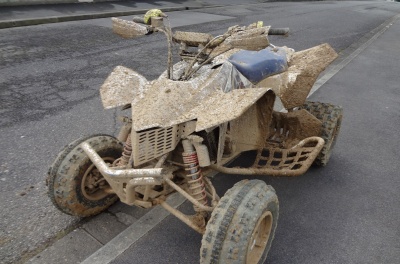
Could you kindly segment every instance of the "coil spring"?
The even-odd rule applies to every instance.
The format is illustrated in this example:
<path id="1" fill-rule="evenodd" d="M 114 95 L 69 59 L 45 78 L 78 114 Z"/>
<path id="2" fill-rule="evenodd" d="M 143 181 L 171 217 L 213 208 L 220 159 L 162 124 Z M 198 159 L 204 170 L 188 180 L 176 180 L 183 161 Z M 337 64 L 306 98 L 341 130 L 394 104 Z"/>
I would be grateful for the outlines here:
<path id="1" fill-rule="evenodd" d="M 118 166 L 126 166 L 129 162 L 132 151 L 131 138 L 131 134 L 129 133 L 126 140 L 122 154 L 122 155 L 118 160 L 116 164 Z"/>
<path id="2" fill-rule="evenodd" d="M 190 194 L 200 203 L 207 206 L 207 200 L 204 181 L 203 180 L 203 176 L 199 167 L 197 154 L 196 152 L 186 153 L 182 153 L 184 163 L 186 167 L 185 169 L 189 187 Z M 194 206 L 194 209 L 196 212 L 201 211 L 198 207 Z"/>

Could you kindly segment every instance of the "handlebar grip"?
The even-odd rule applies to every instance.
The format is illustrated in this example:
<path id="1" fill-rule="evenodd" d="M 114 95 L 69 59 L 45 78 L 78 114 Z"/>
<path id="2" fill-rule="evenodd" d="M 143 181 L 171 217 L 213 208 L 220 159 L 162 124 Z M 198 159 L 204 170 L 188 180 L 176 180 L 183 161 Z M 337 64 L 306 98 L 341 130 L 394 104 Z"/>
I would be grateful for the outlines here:
<path id="1" fill-rule="evenodd" d="M 289 28 L 270 28 L 268 32 L 268 35 L 287 35 L 289 32 Z"/>

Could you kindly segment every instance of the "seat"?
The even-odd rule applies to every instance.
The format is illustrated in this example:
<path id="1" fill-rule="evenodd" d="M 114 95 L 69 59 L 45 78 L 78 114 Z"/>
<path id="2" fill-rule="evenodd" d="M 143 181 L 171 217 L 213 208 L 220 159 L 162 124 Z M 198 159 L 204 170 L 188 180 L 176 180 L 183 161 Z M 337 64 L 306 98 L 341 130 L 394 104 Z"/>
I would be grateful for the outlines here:
<path id="1" fill-rule="evenodd" d="M 250 81 L 255 84 L 268 77 L 272 75 L 278 74 L 286 71 L 288 67 L 287 62 L 286 54 L 285 50 L 281 48 L 277 48 L 267 47 L 267 48 L 257 51 L 242 50 L 232 55 L 229 60 L 236 68 L 236 69 Z"/>

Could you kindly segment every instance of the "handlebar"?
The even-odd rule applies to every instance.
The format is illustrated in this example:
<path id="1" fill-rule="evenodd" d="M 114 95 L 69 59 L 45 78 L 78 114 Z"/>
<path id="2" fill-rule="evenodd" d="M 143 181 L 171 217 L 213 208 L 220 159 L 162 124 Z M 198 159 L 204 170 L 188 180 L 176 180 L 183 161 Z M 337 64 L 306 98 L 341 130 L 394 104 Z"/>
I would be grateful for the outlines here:
<path id="1" fill-rule="evenodd" d="M 144 19 L 143 17 L 136 16 L 134 17 L 133 17 L 132 21 L 136 23 L 145 24 Z"/>
<path id="2" fill-rule="evenodd" d="M 268 35 L 287 35 L 289 32 L 289 28 L 270 28 L 268 32 Z"/>

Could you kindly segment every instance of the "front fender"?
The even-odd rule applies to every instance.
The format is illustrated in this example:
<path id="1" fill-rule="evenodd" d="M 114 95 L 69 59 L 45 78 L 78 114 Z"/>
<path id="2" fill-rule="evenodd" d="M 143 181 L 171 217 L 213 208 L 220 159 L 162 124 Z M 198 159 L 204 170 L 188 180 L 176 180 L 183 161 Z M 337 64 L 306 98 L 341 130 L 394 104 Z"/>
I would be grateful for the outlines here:
<path id="1" fill-rule="evenodd" d="M 145 87 L 148 83 L 148 80 L 143 76 L 131 69 L 121 66 L 117 66 L 111 73 L 107 78 L 103 84 L 100 89 L 100 93 L 102 102 L 105 109 L 109 109 L 128 104 L 132 102 L 133 98 L 137 96 L 142 97 Z"/>

